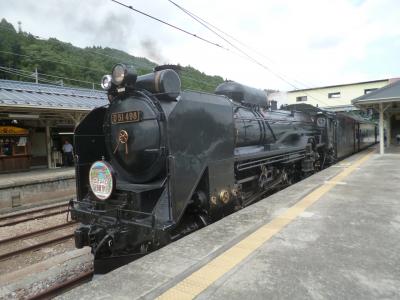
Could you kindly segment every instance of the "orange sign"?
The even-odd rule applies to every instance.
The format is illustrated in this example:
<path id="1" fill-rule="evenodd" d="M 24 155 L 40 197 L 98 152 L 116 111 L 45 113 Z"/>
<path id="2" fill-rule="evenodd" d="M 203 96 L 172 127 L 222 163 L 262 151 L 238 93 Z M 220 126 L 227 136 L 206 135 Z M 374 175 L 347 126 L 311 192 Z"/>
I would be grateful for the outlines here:
<path id="1" fill-rule="evenodd" d="M 29 133 L 30 132 L 26 129 L 13 126 L 0 126 L 0 135 L 5 135 L 9 136 L 16 135 L 28 135 Z"/>

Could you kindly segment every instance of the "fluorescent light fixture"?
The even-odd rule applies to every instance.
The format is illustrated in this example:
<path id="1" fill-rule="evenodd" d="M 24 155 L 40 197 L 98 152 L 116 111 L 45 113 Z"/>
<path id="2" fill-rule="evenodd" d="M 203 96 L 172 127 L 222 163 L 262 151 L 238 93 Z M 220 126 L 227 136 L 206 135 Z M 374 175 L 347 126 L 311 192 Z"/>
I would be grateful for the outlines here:
<path id="1" fill-rule="evenodd" d="M 39 119 L 39 115 L 27 114 L 15 114 L 12 113 L 8 114 L 9 119 L 10 118 L 17 119 Z"/>
<path id="2" fill-rule="evenodd" d="M 59 132 L 58 135 L 72 135 L 75 133 L 73 132 Z"/>

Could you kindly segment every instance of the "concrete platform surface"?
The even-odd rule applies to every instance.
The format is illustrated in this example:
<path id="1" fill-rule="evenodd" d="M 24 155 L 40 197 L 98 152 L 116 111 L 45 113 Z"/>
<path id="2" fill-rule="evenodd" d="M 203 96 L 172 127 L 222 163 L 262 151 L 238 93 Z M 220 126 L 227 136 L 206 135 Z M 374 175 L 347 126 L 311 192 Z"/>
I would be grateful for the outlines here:
<path id="1" fill-rule="evenodd" d="M 49 203 L 68 200 L 74 197 L 76 193 L 75 172 L 74 168 L 64 168 L 36 170 L 15 173 L 3 174 L 0 175 L 0 214 L 11 212 L 15 210 L 28 208 Z"/>
<path id="2" fill-rule="evenodd" d="M 15 187 L 23 185 L 38 183 L 47 181 L 52 180 L 66 179 L 75 178 L 75 169 L 72 167 L 66 167 L 68 168 L 45 169 L 33 170 L 22 172 L 9 173 L 5 174 L 0 174 L 0 188 Z"/>
<path id="3" fill-rule="evenodd" d="M 400 154 L 400 144 L 393 144 L 388 147 L 386 147 L 384 151 L 386 152 L 384 153 L 391 154 Z"/>
<path id="4" fill-rule="evenodd" d="M 400 154 L 390 154 L 383 156 L 363 152 L 306 179 L 259 202 L 130 264 L 116 270 L 59 297 L 63 299 L 162 299 L 381 299 L 400 299 Z"/>

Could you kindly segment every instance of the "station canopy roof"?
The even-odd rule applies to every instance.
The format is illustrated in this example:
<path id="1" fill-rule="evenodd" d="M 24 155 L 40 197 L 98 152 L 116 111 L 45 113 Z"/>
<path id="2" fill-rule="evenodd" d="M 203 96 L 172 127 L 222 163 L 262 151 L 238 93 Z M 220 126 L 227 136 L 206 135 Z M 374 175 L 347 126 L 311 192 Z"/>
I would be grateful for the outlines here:
<path id="1" fill-rule="evenodd" d="M 0 80 L 0 118 L 12 118 L 12 114 L 24 114 L 23 117 L 27 118 L 35 116 L 41 119 L 52 119 L 57 120 L 69 118 L 76 122 L 93 109 L 108 104 L 107 96 L 105 92 L 90 89 L 63 87 L 45 84 L 38 84 L 30 82 L 26 82 L 6 80 Z"/>
<path id="2" fill-rule="evenodd" d="M 376 108 L 380 104 L 385 104 L 387 105 L 392 104 L 393 106 L 397 106 L 396 104 L 400 103 L 400 80 L 394 82 L 376 90 L 372 92 L 361 96 L 352 100 L 352 104 L 358 107 L 369 108 L 367 107 Z"/>
<path id="3" fill-rule="evenodd" d="M 87 89 L 62 87 L 52 85 L 38 84 L 28 82 L 24 82 L 5 80 L 0 80 L 0 106 L 19 106 L 41 108 L 68 109 L 77 110 L 91 110 L 96 107 L 104 105 L 108 103 L 107 97 L 105 92 Z"/>

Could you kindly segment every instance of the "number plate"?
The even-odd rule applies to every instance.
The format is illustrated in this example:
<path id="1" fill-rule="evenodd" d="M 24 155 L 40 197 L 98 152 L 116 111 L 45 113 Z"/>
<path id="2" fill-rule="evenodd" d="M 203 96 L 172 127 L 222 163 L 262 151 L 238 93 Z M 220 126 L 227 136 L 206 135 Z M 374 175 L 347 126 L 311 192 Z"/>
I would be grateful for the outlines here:
<path id="1" fill-rule="evenodd" d="M 122 112 L 112 113 L 111 116 L 111 123 L 113 124 L 124 123 L 133 122 L 137 122 L 141 121 L 142 117 L 142 112 L 140 111 L 129 111 L 127 112 Z"/>

